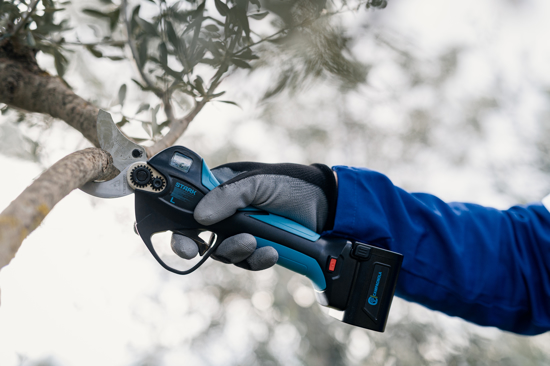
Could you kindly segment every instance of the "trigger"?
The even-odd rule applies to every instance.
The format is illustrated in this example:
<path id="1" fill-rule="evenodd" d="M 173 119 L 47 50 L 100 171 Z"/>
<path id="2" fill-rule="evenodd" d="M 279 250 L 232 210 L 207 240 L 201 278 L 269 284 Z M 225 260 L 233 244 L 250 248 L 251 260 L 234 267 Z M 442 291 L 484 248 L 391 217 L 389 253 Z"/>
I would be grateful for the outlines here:
<path id="1" fill-rule="evenodd" d="M 174 234 L 178 234 L 187 237 L 195 242 L 198 248 L 199 252 L 201 256 L 207 251 L 210 246 L 208 242 L 207 244 L 203 239 L 199 237 L 199 233 L 202 231 L 194 230 L 176 230 L 178 231 L 173 231 Z"/>

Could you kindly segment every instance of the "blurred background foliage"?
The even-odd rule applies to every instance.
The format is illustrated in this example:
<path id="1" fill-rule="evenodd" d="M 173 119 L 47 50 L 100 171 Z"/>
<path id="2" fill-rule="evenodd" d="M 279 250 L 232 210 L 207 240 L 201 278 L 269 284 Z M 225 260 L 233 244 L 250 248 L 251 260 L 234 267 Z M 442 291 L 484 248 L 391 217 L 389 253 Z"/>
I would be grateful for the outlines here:
<path id="1" fill-rule="evenodd" d="M 38 2 L 29 27 L 13 28 L 35 2 L 0 1 L 0 38 L 17 37 L 23 46 L 36 48 L 40 67 L 63 78 L 78 94 L 112 113 L 125 133 L 148 144 L 167 132 L 167 103 L 179 117 L 204 100 L 211 101 L 179 142 L 201 153 L 211 166 L 237 160 L 364 165 L 387 174 L 396 184 L 408 190 L 433 192 L 446 200 L 465 200 L 498 207 L 538 200 L 550 191 L 550 140 L 548 95 L 550 76 L 545 67 L 550 55 L 537 14 L 549 9 L 540 1 L 489 1 L 482 6 L 471 0 L 459 6 L 448 1 L 404 0 L 356 2 L 280 1 L 141 1 L 128 4 L 126 22 L 123 3 L 104 1 Z M 48 243 L 52 255 L 32 242 L 46 239 L 46 232 L 35 233 L 15 262 L 2 273 L 3 302 L 0 314 L 6 340 L 17 325 L 26 336 L 9 351 L 18 356 L 13 365 L 73 365 L 93 361 L 76 360 L 66 345 L 35 351 L 36 339 L 52 330 L 54 322 L 18 313 L 28 308 L 47 319 L 53 308 L 60 309 L 57 321 L 70 337 L 106 346 L 106 338 L 118 346 L 115 352 L 103 351 L 104 364 L 145 365 L 515 365 L 549 365 L 550 339 L 547 335 L 527 338 L 476 326 L 396 298 L 385 334 L 350 327 L 327 317 L 315 303 L 309 280 L 279 268 L 253 273 L 212 261 L 190 277 L 182 278 L 163 271 L 149 257 L 139 239 L 131 236 L 131 202 L 104 202 L 83 196 L 99 225 L 101 215 L 121 229 L 124 248 L 113 247 L 111 233 L 97 238 L 93 249 L 75 249 L 69 244 Z M 40 167 L 49 166 L 58 156 L 87 144 L 67 127 L 40 115 L 27 115 L 3 106 L 0 124 L 0 154 L 30 161 Z M 51 288 L 59 298 L 37 309 L 18 303 L 17 289 L 40 294 L 41 285 Z M 53 263 L 56 250 L 68 249 L 76 263 L 60 263 L 63 274 L 48 276 L 50 265 L 32 262 L 32 252 Z M 21 272 L 38 273 L 45 278 L 22 281 Z M 95 278 L 97 262 L 105 274 Z M 97 325 L 81 320 L 89 315 Z M 125 353 L 114 362 L 116 351 Z M 216 100 L 237 103 L 240 108 Z"/>

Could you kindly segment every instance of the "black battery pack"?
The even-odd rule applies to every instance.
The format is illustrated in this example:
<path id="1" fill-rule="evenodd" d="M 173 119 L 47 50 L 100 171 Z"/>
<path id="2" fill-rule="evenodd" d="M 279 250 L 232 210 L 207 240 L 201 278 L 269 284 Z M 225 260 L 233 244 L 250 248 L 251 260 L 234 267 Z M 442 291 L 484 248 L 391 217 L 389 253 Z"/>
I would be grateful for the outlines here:
<path id="1" fill-rule="evenodd" d="M 353 325 L 376 331 L 384 332 L 403 259 L 403 255 L 366 244 L 355 242 L 350 255 L 358 261 L 347 307 L 341 314 L 341 321 Z"/>

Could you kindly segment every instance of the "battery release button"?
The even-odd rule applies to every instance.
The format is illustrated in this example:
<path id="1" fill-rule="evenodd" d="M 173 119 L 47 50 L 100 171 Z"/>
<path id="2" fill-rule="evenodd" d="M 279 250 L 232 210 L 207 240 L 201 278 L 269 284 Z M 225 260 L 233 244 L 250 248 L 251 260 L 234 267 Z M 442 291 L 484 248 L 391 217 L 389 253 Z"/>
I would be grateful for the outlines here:
<path id="1" fill-rule="evenodd" d="M 356 245 L 353 250 L 353 253 L 352 253 L 354 257 L 360 260 L 367 260 L 369 259 L 371 250 L 369 246 L 362 244 L 356 244 Z"/>

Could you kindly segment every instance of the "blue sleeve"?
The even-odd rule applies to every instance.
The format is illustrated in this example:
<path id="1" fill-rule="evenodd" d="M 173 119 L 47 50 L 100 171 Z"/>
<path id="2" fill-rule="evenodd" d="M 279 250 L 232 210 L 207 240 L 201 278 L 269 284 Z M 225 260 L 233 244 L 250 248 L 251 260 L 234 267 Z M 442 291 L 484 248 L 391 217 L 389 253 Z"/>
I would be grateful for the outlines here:
<path id="1" fill-rule="evenodd" d="M 334 168 L 338 175 L 338 201 L 334 227 L 331 234 L 368 243 L 403 254 L 404 260 L 395 294 L 405 299 L 475 323 L 527 335 L 537 334 L 550 330 L 550 212 L 540 203 L 513 207 L 504 211 L 467 203 L 446 203 L 431 194 L 409 193 L 397 187 L 384 175 L 367 169 L 338 166 Z"/>

